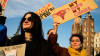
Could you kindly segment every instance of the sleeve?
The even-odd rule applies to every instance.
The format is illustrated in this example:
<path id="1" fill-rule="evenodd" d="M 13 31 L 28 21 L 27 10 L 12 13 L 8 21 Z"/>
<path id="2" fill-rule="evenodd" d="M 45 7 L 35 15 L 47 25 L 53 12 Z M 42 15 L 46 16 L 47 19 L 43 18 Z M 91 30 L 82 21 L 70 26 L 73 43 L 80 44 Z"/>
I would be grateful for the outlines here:
<path id="1" fill-rule="evenodd" d="M 57 34 L 55 34 L 51 33 L 48 40 L 50 44 L 52 49 L 57 55 L 58 56 L 62 55 L 63 49 L 63 48 L 57 45 Z"/>

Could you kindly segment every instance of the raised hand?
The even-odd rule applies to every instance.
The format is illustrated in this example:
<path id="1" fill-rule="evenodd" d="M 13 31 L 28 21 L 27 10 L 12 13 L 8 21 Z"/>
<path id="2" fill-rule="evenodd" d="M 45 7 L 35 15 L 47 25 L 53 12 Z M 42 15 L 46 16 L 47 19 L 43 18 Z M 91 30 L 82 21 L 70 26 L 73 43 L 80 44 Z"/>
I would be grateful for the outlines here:
<path id="1" fill-rule="evenodd" d="M 53 34 L 56 34 L 57 32 L 59 22 L 58 24 L 58 22 L 54 22 L 53 25 L 54 29 Z"/>

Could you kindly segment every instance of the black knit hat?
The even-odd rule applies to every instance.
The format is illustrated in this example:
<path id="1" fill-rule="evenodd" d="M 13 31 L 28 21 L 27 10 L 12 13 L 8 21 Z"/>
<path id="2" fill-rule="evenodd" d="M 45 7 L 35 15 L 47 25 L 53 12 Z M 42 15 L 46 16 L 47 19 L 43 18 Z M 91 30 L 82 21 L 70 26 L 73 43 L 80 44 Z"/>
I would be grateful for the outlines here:
<path id="1" fill-rule="evenodd" d="M 3 24 L 4 26 L 6 19 L 6 17 L 2 16 L 0 16 L 0 24 Z"/>

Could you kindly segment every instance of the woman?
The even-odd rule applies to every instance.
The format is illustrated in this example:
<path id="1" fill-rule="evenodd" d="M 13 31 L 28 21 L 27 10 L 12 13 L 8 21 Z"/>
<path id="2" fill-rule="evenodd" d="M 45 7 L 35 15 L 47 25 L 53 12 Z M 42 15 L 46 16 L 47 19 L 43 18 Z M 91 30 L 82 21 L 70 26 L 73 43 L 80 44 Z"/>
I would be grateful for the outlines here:
<path id="1" fill-rule="evenodd" d="M 26 47 L 25 56 L 51 56 L 51 53 L 50 46 L 47 41 L 43 38 L 43 34 L 41 21 L 39 16 L 36 14 L 32 12 L 29 12 L 25 14 L 20 23 L 21 31 L 21 35 L 15 36 L 11 39 L 11 41 L 10 45 L 16 45 L 26 43 Z"/>
<path id="2" fill-rule="evenodd" d="M 55 23 L 53 24 L 54 30 L 51 31 L 53 32 L 49 35 L 49 39 L 48 40 L 50 44 L 52 49 L 57 55 L 58 56 L 87 56 L 86 50 L 82 47 L 83 43 L 83 36 L 78 34 L 73 34 L 70 39 L 70 44 L 71 44 L 69 48 L 68 49 L 66 48 L 61 47 L 56 44 L 57 42 L 57 35 L 58 23 Z"/>

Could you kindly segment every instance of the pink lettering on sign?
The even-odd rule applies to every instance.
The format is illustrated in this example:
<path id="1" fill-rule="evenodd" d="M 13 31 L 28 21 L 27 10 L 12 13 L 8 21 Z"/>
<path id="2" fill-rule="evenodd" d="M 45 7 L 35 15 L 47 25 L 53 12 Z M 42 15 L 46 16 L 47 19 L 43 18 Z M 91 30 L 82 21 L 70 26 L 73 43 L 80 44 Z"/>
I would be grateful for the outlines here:
<path id="1" fill-rule="evenodd" d="M 74 16 L 79 16 L 79 15 L 84 13 L 88 11 L 89 11 L 93 10 L 89 7 L 85 8 L 86 9 L 82 8 L 84 9 L 78 12 L 74 13 Z"/>
<path id="2" fill-rule="evenodd" d="M 78 9 L 80 12 L 80 7 L 84 6 L 82 4 L 81 2 L 80 4 L 79 4 L 75 6 L 71 7 L 71 9 L 73 12 L 73 13 L 77 12 Z M 76 9 L 77 9 L 77 10 L 76 11 Z"/>
<path id="3" fill-rule="evenodd" d="M 65 13 L 68 13 L 69 12 L 69 8 L 68 8 L 64 10 L 62 10 L 52 15 L 54 16 L 51 17 L 56 18 L 58 16 L 60 16 L 64 21 L 65 18 L 64 17 Z"/>

